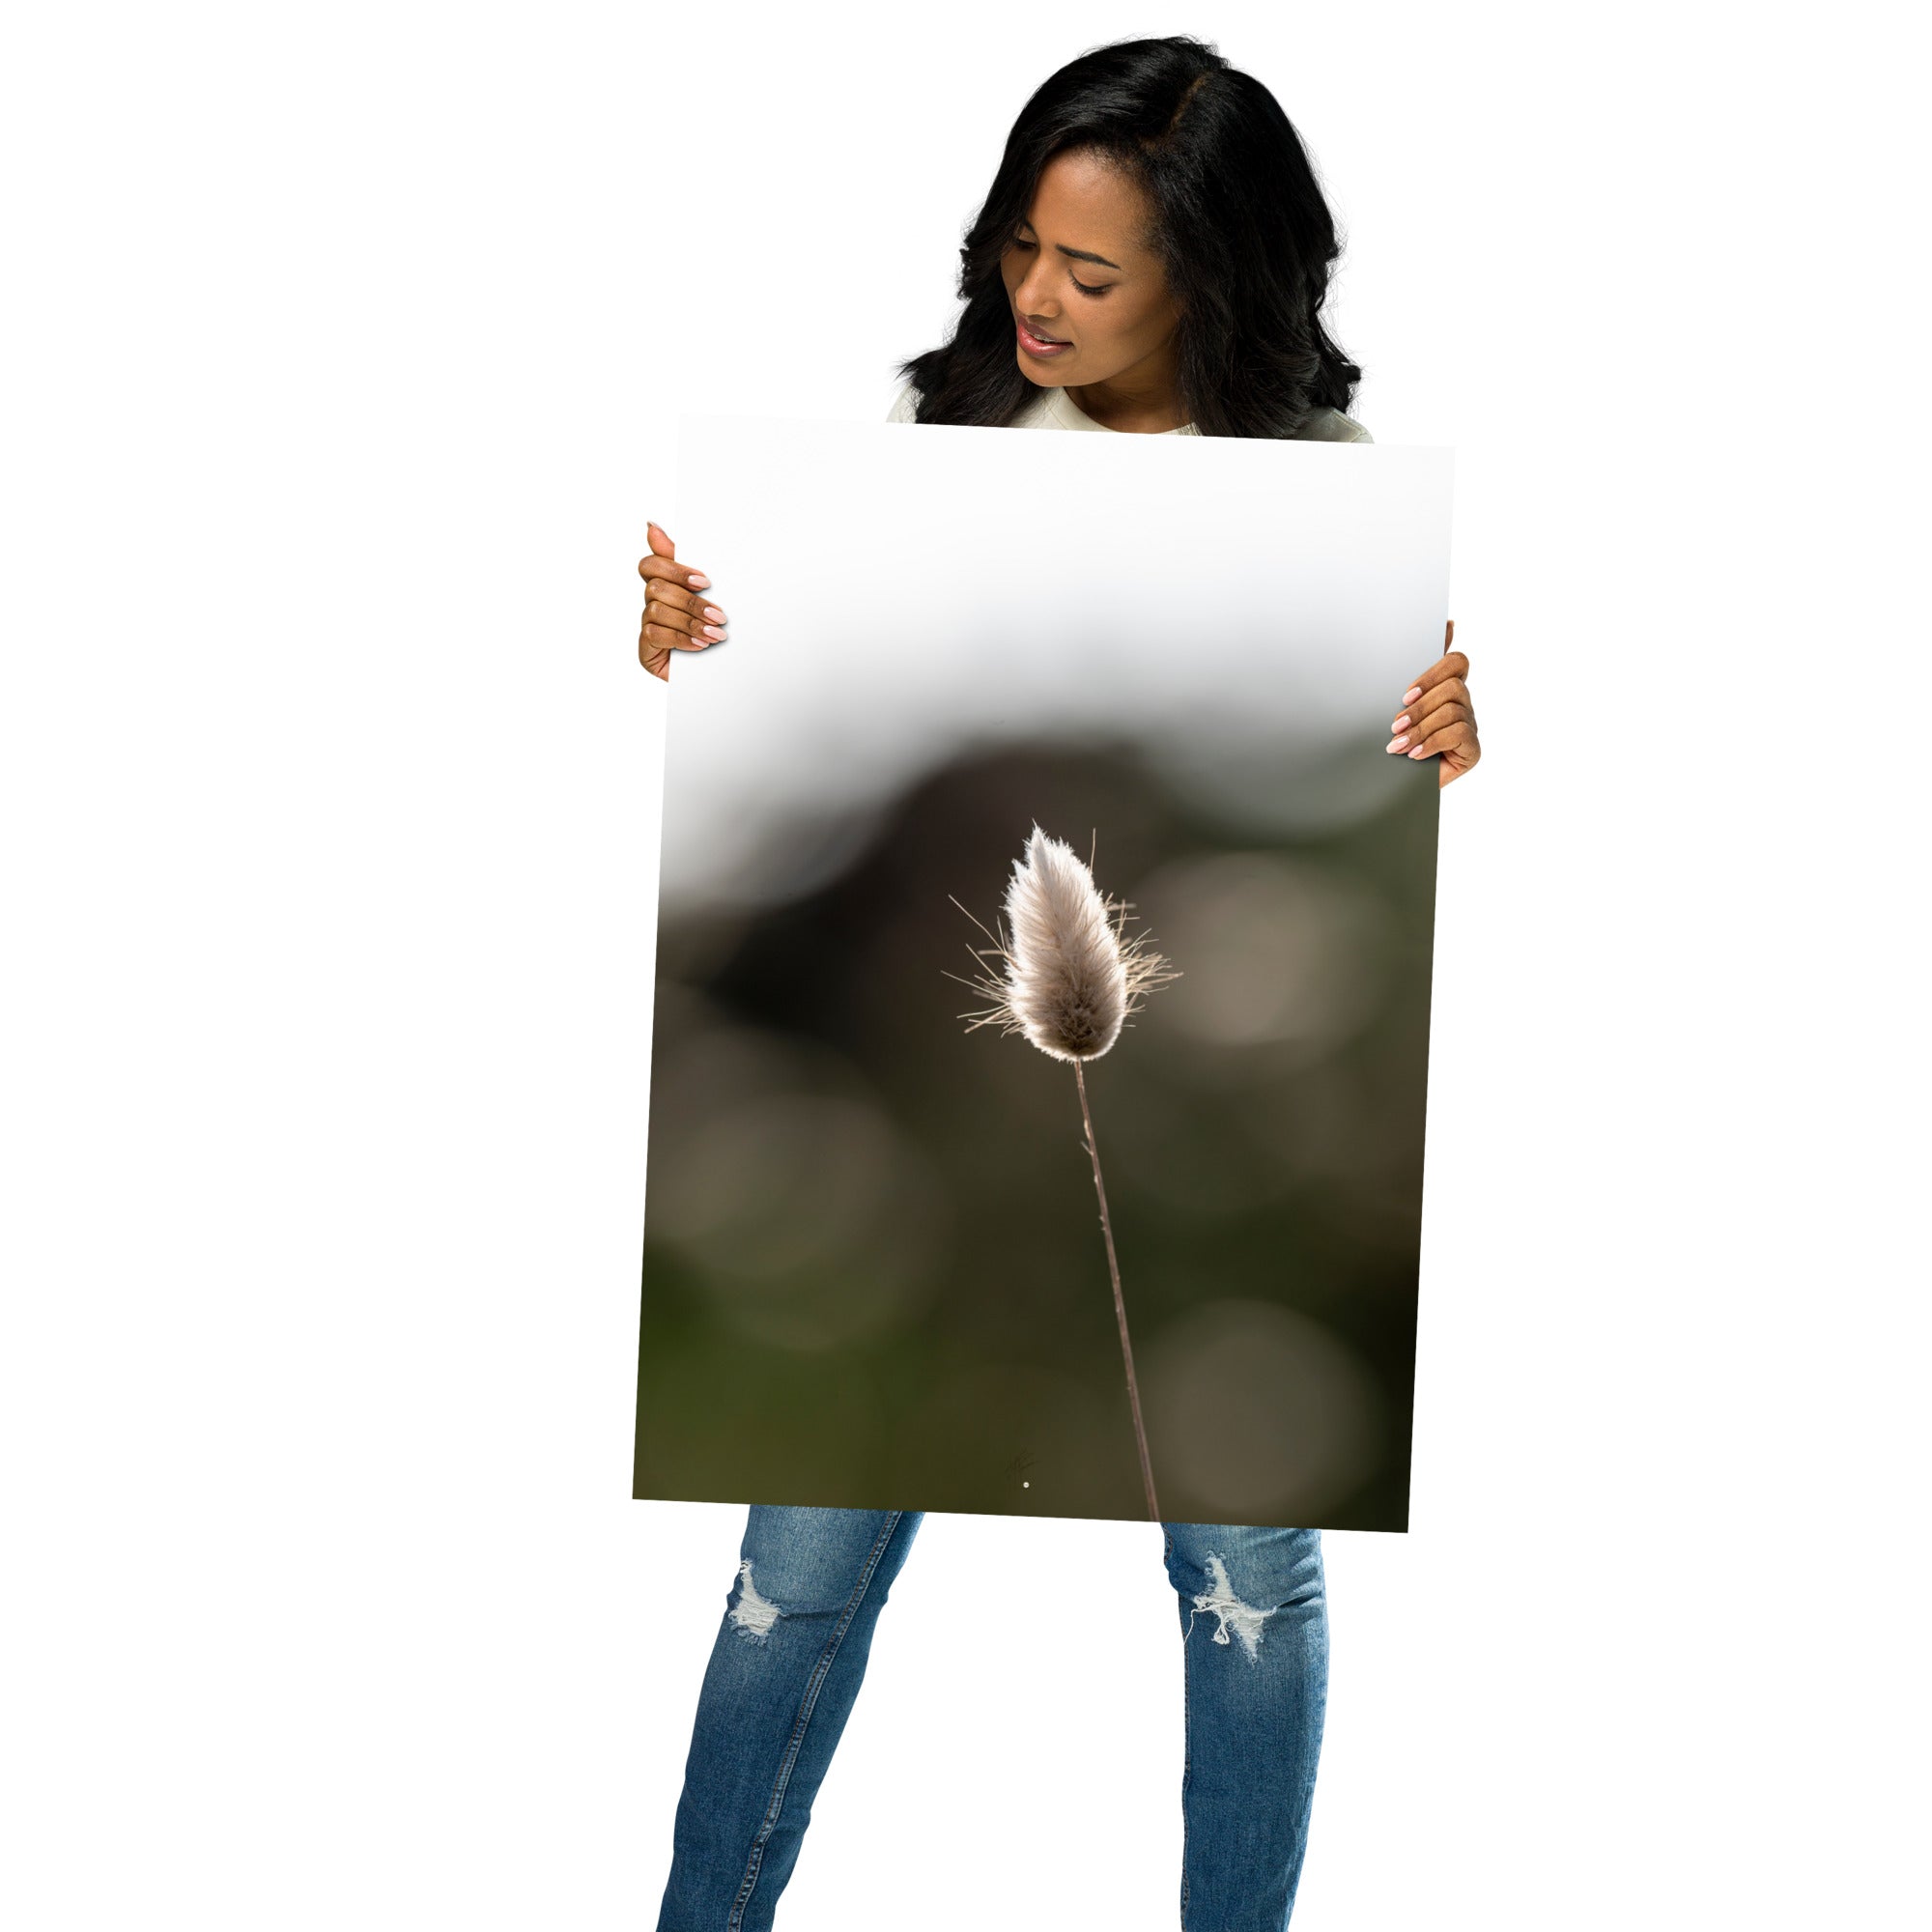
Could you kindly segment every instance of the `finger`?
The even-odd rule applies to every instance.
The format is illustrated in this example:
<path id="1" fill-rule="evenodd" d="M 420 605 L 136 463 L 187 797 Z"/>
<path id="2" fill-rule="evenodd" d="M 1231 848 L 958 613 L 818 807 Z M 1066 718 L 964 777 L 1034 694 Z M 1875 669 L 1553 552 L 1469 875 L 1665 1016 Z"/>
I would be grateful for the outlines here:
<path id="1" fill-rule="evenodd" d="M 1436 704 L 1430 694 L 1413 708 L 1419 715 L 1412 723 L 1406 719 L 1397 723 L 1396 733 L 1384 750 L 1392 753 L 1411 751 L 1436 733 L 1455 724 L 1465 724 L 1474 729 L 1475 720 L 1467 706 L 1460 701 Z"/>
<path id="2" fill-rule="evenodd" d="M 693 619 L 699 625 L 708 624 L 722 626 L 726 622 L 724 611 L 706 598 L 668 580 L 653 580 L 647 592 L 646 605 L 651 611 L 678 612 Z"/>
<path id="3" fill-rule="evenodd" d="M 1467 724 L 1473 731 L 1475 721 L 1466 706 L 1458 702 L 1430 708 L 1428 712 L 1406 729 L 1398 731 L 1385 750 L 1391 753 L 1409 751 L 1453 724 Z M 1426 697 L 1416 708 L 1420 711 L 1431 701 Z"/>
<path id="4" fill-rule="evenodd" d="M 642 637 L 644 641 L 655 648 L 667 650 L 701 650 L 717 639 L 695 636 L 683 629 L 658 624 L 647 620 L 643 626 Z"/>
<path id="5" fill-rule="evenodd" d="M 668 660 L 669 652 L 651 643 L 648 634 L 649 630 L 648 611 L 640 624 L 639 642 L 639 661 L 645 668 L 662 677 L 668 674 L 665 668 Z"/>
<path id="6" fill-rule="evenodd" d="M 668 581 L 702 591 L 710 586 L 710 580 L 700 572 L 653 553 L 639 561 L 639 575 L 648 581 Z"/>
<path id="7" fill-rule="evenodd" d="M 727 630 L 722 621 L 713 623 L 702 614 L 704 611 L 716 608 L 704 605 L 701 600 L 692 600 L 692 608 L 687 610 L 661 601 L 654 595 L 646 604 L 643 614 L 644 621 L 705 642 L 724 641 Z"/>
<path id="8" fill-rule="evenodd" d="M 1436 761 L 1439 787 L 1446 785 L 1475 767 L 1481 758 L 1482 751 L 1479 737 L 1472 733 L 1464 744 L 1447 746 Z"/>
<path id="9" fill-rule="evenodd" d="M 1474 716 L 1466 686 L 1461 678 L 1451 678 L 1425 692 L 1400 715 L 1392 721 L 1391 729 L 1400 732 L 1417 721 L 1419 716 L 1434 707 L 1445 703 L 1462 703 Z"/>
<path id="10" fill-rule="evenodd" d="M 1466 679 L 1469 664 L 1465 655 L 1452 650 L 1418 677 L 1404 695 L 1404 706 L 1411 704 L 1422 693 L 1450 678 Z"/>
<path id="11" fill-rule="evenodd" d="M 1480 756 L 1480 746 L 1473 724 L 1465 721 L 1457 721 L 1424 737 L 1407 754 L 1412 758 L 1422 758 L 1454 752 L 1471 764 Z"/>
<path id="12" fill-rule="evenodd" d="M 1467 704 L 1458 699 L 1437 703 L 1434 693 L 1425 695 L 1415 708 L 1420 715 L 1408 734 L 1418 743 L 1438 731 L 1457 722 L 1475 725 L 1474 716 Z"/>

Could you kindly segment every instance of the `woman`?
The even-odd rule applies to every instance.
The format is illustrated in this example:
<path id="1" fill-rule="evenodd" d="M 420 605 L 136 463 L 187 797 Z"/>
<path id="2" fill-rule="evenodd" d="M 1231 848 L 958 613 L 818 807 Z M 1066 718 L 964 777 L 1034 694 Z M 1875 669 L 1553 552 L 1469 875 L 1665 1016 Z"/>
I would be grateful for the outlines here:
<path id="1" fill-rule="evenodd" d="M 961 313 L 947 344 L 910 361 L 893 420 L 1111 432 L 1369 440 L 1347 411 L 1360 374 L 1325 334 L 1320 315 L 1338 246 L 1332 221 L 1294 130 L 1268 91 L 1199 43 L 1179 38 L 1131 42 L 1091 52 L 1052 75 L 1021 111 L 987 199 L 962 246 Z M 752 1932 L 771 1925 L 822 1778 L 858 1691 L 875 1621 L 922 1520 L 916 1513 L 754 1507 L 700 1697 L 659 1932 Z M 1326 1622 L 1319 1531 L 1165 1523 L 1165 1560 L 1182 1622 L 1186 1706 L 1181 1924 L 1191 1932 L 1280 1932 L 1289 1919 L 1302 1859 L 1326 1700 Z M 1449 653 L 1420 674 L 1397 703 L 1388 753 L 1435 758 L 1445 785 L 1481 755 L 1460 654 Z M 675 651 L 704 649 L 728 634 L 704 575 L 677 561 L 670 538 L 652 525 L 639 657 L 663 677 Z"/>

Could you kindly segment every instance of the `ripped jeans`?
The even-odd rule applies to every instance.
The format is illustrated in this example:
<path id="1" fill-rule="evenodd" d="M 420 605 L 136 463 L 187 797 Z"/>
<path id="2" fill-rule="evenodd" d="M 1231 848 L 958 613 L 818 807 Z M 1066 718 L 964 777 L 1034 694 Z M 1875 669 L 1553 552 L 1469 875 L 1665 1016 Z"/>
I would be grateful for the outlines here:
<path id="1" fill-rule="evenodd" d="M 919 1513 L 756 1506 L 751 1510 L 739 1565 L 701 1690 L 674 1832 L 674 1856 L 657 1932 L 766 1932 L 795 1864 L 815 1796 L 857 1697 L 877 1618 L 923 1519 Z M 1281 1932 L 1288 1922 L 1301 1867 L 1324 1717 L 1328 1631 L 1319 1531 L 1165 1522 L 1167 1575 L 1177 1592 L 1183 1641 L 1186 1750 L 1181 1788 L 1185 1835 L 1180 1889 L 1182 1932 Z"/>

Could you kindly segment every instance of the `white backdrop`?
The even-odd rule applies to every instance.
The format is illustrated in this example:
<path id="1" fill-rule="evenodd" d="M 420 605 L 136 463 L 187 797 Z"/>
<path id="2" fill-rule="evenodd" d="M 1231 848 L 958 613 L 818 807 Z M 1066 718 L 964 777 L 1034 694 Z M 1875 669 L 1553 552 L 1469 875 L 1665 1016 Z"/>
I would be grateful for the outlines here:
<path id="1" fill-rule="evenodd" d="M 736 1555 L 737 1510 L 629 1501 L 660 689 L 634 662 L 643 520 L 661 509 L 680 411 L 877 417 L 950 311 L 953 249 L 1024 94 L 1081 46 L 1136 31 L 1199 31 L 1274 87 L 1309 141 L 1351 242 L 1333 326 L 1369 373 L 1355 409 L 1379 441 L 1457 448 L 1454 603 L 1489 755 L 1444 801 L 1412 1534 L 1328 1538 L 1335 1680 L 1298 1928 L 1905 1925 L 1920 1893 L 1922 1250 L 1919 683 L 1924 439 L 1917 126 L 1901 9 L 1853 4 L 1811 21 L 1725 5 L 1056 8 L 1043 13 L 560 5 L 521 11 L 351 1 L 327 8 L 70 6 L 11 14 L 0 60 L 6 244 L 5 1009 L 5 1906 L 22 1926 L 650 1925 L 693 1704 Z M 786 1929 L 1173 1924 L 1179 1845 L 1179 1630 L 1150 1526 L 932 1519 L 900 1583 L 781 1921 Z M 864 571 L 825 526 L 827 570 Z"/>
<path id="2" fill-rule="evenodd" d="M 702 417 L 683 424 L 675 492 L 684 537 L 732 587 L 729 631 L 750 648 L 686 657 L 669 712 L 661 889 L 665 908 L 769 890 L 773 830 L 831 809 L 878 809 L 920 776 L 984 743 L 1119 734 L 1172 778 L 1220 771 L 1210 798 L 1289 761 L 1338 763 L 1337 743 L 1378 749 L 1303 786 L 1314 822 L 1368 815 L 1416 774 L 1378 747 L 1409 681 L 1439 654 L 1447 584 L 1453 465 L 1446 449 L 1205 438 L 1057 436 L 1041 446 L 980 428 L 785 421 Z M 842 596 L 819 585 L 817 547 L 791 508 L 807 493 L 839 508 L 865 541 L 864 589 Z M 1178 648 L 1170 612 L 1208 605 Z M 990 553 L 1002 557 L 997 576 L 974 567 Z"/>

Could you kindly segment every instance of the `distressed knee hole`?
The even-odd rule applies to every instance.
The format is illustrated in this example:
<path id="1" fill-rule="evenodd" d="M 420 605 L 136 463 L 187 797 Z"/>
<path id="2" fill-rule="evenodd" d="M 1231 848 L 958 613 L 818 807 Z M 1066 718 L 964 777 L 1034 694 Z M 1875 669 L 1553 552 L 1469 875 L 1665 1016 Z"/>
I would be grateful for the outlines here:
<path id="1" fill-rule="evenodd" d="M 742 1560 L 739 1568 L 737 1600 L 728 1611 L 729 1621 L 751 1641 L 763 1641 L 776 1622 L 783 1613 L 781 1608 L 761 1596 L 753 1583 L 753 1566 L 749 1560 Z"/>
<path id="2" fill-rule="evenodd" d="M 1193 1597 L 1195 1613 L 1211 1613 L 1219 1620 L 1212 1641 L 1225 1646 L 1231 1643 L 1231 1634 L 1251 1660 L 1257 1660 L 1264 1623 L 1270 1613 L 1242 1602 L 1233 1591 L 1224 1561 L 1219 1555 L 1209 1554 L 1207 1559 L 1211 1588 Z"/>

